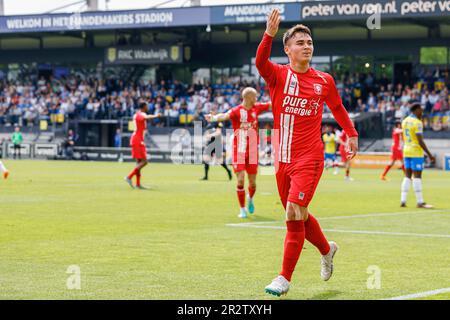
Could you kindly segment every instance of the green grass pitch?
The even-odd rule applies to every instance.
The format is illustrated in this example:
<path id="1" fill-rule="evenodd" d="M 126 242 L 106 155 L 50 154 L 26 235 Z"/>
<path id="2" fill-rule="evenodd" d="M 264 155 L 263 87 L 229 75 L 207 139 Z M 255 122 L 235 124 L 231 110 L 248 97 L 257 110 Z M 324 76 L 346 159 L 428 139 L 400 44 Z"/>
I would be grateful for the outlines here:
<path id="1" fill-rule="evenodd" d="M 239 219 L 234 180 L 229 182 L 222 167 L 211 167 L 209 182 L 199 181 L 203 173 L 203 166 L 160 164 L 150 164 L 143 172 L 143 183 L 153 190 L 132 190 L 122 179 L 133 167 L 133 163 L 20 161 L 4 160 L 11 173 L 9 179 L 0 181 L 0 299 L 249 299 L 268 300 L 279 299 L 264 293 L 264 288 L 280 271 L 284 237 L 284 213 L 279 200 L 273 175 L 258 176 L 255 215 L 245 220 Z M 436 206 L 435 210 L 417 209 L 412 188 L 408 200 L 408 208 L 399 208 L 399 195 L 402 176 L 399 170 L 390 171 L 388 183 L 379 180 L 380 170 L 352 170 L 354 182 L 344 182 L 342 170 L 337 177 L 330 171 L 325 171 L 310 207 L 311 211 L 319 220 L 329 240 L 335 240 L 341 248 L 335 256 L 334 276 L 327 283 L 320 280 L 320 254 L 307 241 L 292 280 L 290 293 L 280 299 L 383 299 L 450 287 L 450 173 L 434 170 L 425 170 L 423 187 L 426 201 Z M 71 264 L 80 267 L 80 289 L 67 289 L 67 279 L 73 275 L 67 272 Z M 449 292 L 424 298 L 429 299 L 450 299 Z M 380 270 L 378 278 L 369 270 Z M 234 224 L 250 223 L 240 227 Z"/>

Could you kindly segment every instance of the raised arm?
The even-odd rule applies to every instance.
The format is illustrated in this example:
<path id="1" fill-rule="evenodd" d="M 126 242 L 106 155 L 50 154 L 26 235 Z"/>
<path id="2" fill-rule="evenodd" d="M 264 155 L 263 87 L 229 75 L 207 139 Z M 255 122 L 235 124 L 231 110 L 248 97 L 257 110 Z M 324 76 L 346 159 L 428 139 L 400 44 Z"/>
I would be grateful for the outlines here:
<path id="1" fill-rule="evenodd" d="M 274 63 L 269 60 L 271 52 L 273 38 L 274 38 L 278 30 L 281 19 L 278 9 L 273 9 L 268 17 L 266 25 L 266 29 L 262 40 L 257 49 L 256 56 L 255 64 L 261 76 L 268 82 L 272 79 L 272 75 L 274 75 L 275 67 Z"/>

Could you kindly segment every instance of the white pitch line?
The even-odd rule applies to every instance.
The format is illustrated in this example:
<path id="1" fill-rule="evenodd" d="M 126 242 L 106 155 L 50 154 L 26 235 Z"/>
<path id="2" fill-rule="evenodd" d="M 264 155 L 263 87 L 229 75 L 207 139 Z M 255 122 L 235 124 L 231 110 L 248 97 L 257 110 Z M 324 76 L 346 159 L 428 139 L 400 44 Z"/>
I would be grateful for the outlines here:
<path id="1" fill-rule="evenodd" d="M 410 233 L 391 232 L 377 231 L 355 230 L 350 230 L 328 229 L 322 229 L 326 232 L 345 233 L 364 234 L 383 235 L 404 236 L 421 237 L 425 237 L 446 238 L 450 238 L 450 235 L 446 234 L 432 234 Z M 249 223 L 243 223 L 241 224 L 228 224 L 225 226 L 236 227 L 256 228 L 263 229 L 278 229 L 283 230 L 287 228 L 283 226 L 270 226 L 252 225 Z"/>
<path id="2" fill-rule="evenodd" d="M 444 293 L 450 292 L 450 288 L 440 288 L 442 289 L 431 290 L 433 291 L 420 292 L 418 293 L 401 296 L 384 299 L 382 300 L 404 300 L 413 299 L 431 296 L 439 294 Z"/>
<path id="3" fill-rule="evenodd" d="M 375 213 L 363 214 L 343 216 L 321 217 L 316 217 L 319 221 L 326 220 L 352 219 L 355 218 L 377 217 L 382 216 L 392 216 L 412 214 L 426 214 L 435 213 L 450 212 L 450 210 L 423 210 L 419 211 L 407 211 L 387 213 Z M 251 225 L 265 224 L 276 223 L 282 223 L 285 221 L 279 220 L 275 220 L 273 221 L 266 221 L 252 222 L 242 223 L 240 224 Z"/>
<path id="4" fill-rule="evenodd" d="M 389 216 L 405 215 L 410 214 L 426 214 L 435 213 L 450 212 L 450 210 L 432 210 L 424 211 L 426 210 L 422 210 L 420 211 L 405 211 L 401 212 L 385 213 L 378 213 L 362 214 L 358 215 L 340 216 L 328 217 L 318 218 L 318 220 L 332 220 L 343 219 L 362 218 L 370 217 Z"/>
<path id="5" fill-rule="evenodd" d="M 446 238 L 450 238 L 450 234 L 432 234 L 410 233 L 391 232 L 375 231 L 353 230 L 348 230 L 328 229 L 322 229 L 327 232 L 346 233 L 364 234 L 385 235 L 405 236 L 422 237 L 427 237 Z"/>

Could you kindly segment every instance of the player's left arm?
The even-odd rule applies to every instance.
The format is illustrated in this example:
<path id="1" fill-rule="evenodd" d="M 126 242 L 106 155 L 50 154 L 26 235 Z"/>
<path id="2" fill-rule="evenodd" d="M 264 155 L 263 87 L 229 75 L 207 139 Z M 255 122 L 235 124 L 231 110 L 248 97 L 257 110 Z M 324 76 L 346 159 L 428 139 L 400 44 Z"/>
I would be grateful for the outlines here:
<path id="1" fill-rule="evenodd" d="M 337 122 L 343 129 L 349 137 L 346 144 L 346 150 L 351 160 L 355 156 L 358 150 L 358 134 L 343 104 L 340 96 L 337 90 L 334 80 L 330 75 L 326 78 L 329 82 L 329 91 L 325 101 L 327 105 L 330 109 L 333 115 Z"/>
<path id="2" fill-rule="evenodd" d="M 431 153 L 425 143 L 423 138 L 423 134 L 419 133 L 416 133 L 416 135 L 418 142 L 420 146 L 427 154 L 431 162 L 435 162 L 435 158 Z"/>
<path id="3" fill-rule="evenodd" d="M 260 103 L 257 105 L 258 113 L 259 114 L 269 111 L 272 109 L 272 104 L 271 102 L 267 102 L 265 103 Z"/>

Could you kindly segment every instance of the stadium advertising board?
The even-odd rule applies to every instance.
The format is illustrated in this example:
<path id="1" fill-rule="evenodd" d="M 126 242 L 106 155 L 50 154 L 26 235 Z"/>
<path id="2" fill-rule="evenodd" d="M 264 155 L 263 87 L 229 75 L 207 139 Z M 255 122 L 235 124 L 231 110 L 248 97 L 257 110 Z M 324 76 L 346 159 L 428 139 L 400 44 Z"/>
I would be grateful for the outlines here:
<path id="1" fill-rule="evenodd" d="M 0 17 L 0 33 L 35 32 L 83 30 L 117 29 L 132 28 L 147 28 L 197 25 L 204 25 L 210 23 L 210 10 L 206 7 L 196 8 L 162 9 L 146 10 L 120 11 L 70 13 L 64 14 L 52 14 L 12 16 L 4 16 Z"/>
<path id="2" fill-rule="evenodd" d="M 129 46 L 125 47 L 110 47 L 105 49 L 105 54 L 104 58 L 105 64 L 153 64 L 176 63 L 182 63 L 183 59 L 183 52 L 182 47 L 178 45 L 170 46 L 137 46 L 133 47 Z"/>
<path id="3" fill-rule="evenodd" d="M 27 143 L 22 143 L 20 146 L 20 150 L 19 152 L 21 156 L 30 157 L 31 157 L 31 152 L 30 154 L 31 149 L 31 145 Z M 10 143 L 8 143 L 7 146 L 7 156 L 8 156 L 12 157 L 14 153 L 14 144 Z"/>
<path id="4" fill-rule="evenodd" d="M 356 0 L 340 0 L 338 1 L 324 1 L 306 2 L 302 3 L 301 14 L 302 21 L 309 21 L 331 19 L 335 20 L 346 19 L 360 19 L 376 13 L 380 13 L 382 17 L 415 17 L 438 16 L 450 15 L 450 0 L 438 0 L 431 1 L 417 0 L 413 1 L 397 0 L 360 1 Z"/>
<path id="5" fill-rule="evenodd" d="M 264 3 L 258 4 L 181 8 L 130 10 L 125 11 L 83 12 L 56 14 L 0 16 L 0 33 L 42 32 L 84 30 L 101 30 L 187 26 L 223 24 L 254 23 L 265 23 L 267 13 L 276 7 L 280 10 L 283 21 L 310 21 L 356 19 L 362 19 L 379 12 L 382 16 L 396 18 L 427 17 L 442 17 L 450 14 L 450 0 L 369 0 L 365 1 L 351 0 L 334 1 L 309 1 L 298 3 Z"/>
<path id="6" fill-rule="evenodd" d="M 78 160 L 105 161 L 117 161 L 121 159 L 123 161 L 134 161 L 131 155 L 131 148 L 119 148 L 97 147 L 81 147 L 74 147 L 74 158 Z M 174 156 L 171 151 L 149 150 L 147 155 L 147 159 L 152 162 L 171 163 L 177 162 L 178 163 L 201 163 L 202 161 L 201 154 L 193 154 L 195 153 L 178 155 Z"/>
<path id="7" fill-rule="evenodd" d="M 211 7 L 211 24 L 228 24 L 251 23 L 265 23 L 268 14 L 275 8 L 280 10 L 282 21 L 297 21 L 300 19 L 301 5 L 298 3 L 277 3 L 269 4 L 265 4 L 239 5 L 235 5 Z"/>
<path id="8" fill-rule="evenodd" d="M 367 152 L 359 152 L 352 161 L 352 167 L 357 168 L 381 169 L 390 163 L 390 153 L 378 152 L 380 153 L 371 152 L 373 153 Z"/>
<path id="9" fill-rule="evenodd" d="M 58 153 L 58 145 L 56 144 L 43 144 L 39 143 L 34 145 L 34 157 L 53 157 L 57 155 Z"/>

